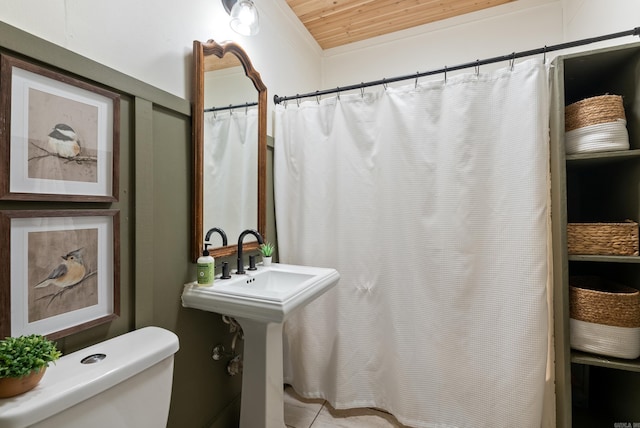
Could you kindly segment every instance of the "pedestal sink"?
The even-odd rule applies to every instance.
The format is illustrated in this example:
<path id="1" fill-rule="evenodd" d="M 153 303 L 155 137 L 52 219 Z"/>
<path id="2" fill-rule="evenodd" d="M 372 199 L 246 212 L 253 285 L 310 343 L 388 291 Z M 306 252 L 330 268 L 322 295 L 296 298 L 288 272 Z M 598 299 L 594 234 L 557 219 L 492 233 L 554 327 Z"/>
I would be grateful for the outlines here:
<path id="1" fill-rule="evenodd" d="M 284 428 L 283 393 L 283 382 L 282 325 L 289 315 L 310 302 L 337 284 L 340 276 L 335 269 L 284 264 L 273 264 L 267 267 L 258 265 L 258 270 L 239 275 L 232 275 L 232 279 L 222 279 L 217 276 L 212 287 L 200 287 L 195 283 L 186 284 L 182 294 L 182 306 L 218 313 L 234 317 L 242 327 L 245 339 L 241 407 L 240 428 Z"/>

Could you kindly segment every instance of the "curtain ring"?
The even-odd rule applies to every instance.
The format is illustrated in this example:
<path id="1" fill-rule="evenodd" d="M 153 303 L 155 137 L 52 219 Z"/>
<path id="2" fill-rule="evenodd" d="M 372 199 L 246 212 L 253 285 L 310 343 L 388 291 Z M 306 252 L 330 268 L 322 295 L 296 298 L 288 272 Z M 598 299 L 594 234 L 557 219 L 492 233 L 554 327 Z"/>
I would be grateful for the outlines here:
<path id="1" fill-rule="evenodd" d="M 546 64 L 546 55 L 547 47 L 545 44 L 543 52 L 543 65 Z"/>
<path id="2" fill-rule="evenodd" d="M 365 83 L 361 82 L 362 87 L 361 85 L 360 89 L 361 93 L 361 98 L 364 98 L 364 93 L 365 95 L 364 88 L 364 84 Z"/>
<path id="3" fill-rule="evenodd" d="M 444 82 L 446 85 L 447 79 L 447 67 L 445 64 L 444 71 Z"/>
<path id="4" fill-rule="evenodd" d="M 233 113 L 233 108 L 232 104 L 229 105 L 230 114 L 232 117 Z"/>
<path id="5" fill-rule="evenodd" d="M 340 90 L 339 86 L 337 87 L 336 88 L 337 96 L 337 100 L 340 101 Z"/>
<path id="6" fill-rule="evenodd" d="M 417 70 L 416 75 L 414 87 L 414 89 L 416 89 L 418 85 L 419 74 L 419 70 L 418 72 Z"/>
<path id="7" fill-rule="evenodd" d="M 383 78 L 382 84 L 386 92 L 388 85 L 386 81 L 386 78 Z"/>
<path id="8" fill-rule="evenodd" d="M 300 99 L 299 94 L 296 94 L 296 101 L 298 108 L 300 105 Z"/>
<path id="9" fill-rule="evenodd" d="M 248 115 L 248 107 L 249 109 L 248 101 L 245 106 L 245 115 Z"/>
<path id="10" fill-rule="evenodd" d="M 516 53 L 515 50 L 512 54 L 512 57 L 510 61 L 510 70 L 513 71 L 515 62 L 515 57 Z"/>
<path id="11" fill-rule="evenodd" d="M 318 106 L 320 103 L 320 98 L 318 94 L 319 91 L 316 91 L 316 99 Z"/>
<path id="12" fill-rule="evenodd" d="M 476 77 L 479 76 L 480 65 L 479 64 L 479 59 L 476 60 L 475 73 Z"/>

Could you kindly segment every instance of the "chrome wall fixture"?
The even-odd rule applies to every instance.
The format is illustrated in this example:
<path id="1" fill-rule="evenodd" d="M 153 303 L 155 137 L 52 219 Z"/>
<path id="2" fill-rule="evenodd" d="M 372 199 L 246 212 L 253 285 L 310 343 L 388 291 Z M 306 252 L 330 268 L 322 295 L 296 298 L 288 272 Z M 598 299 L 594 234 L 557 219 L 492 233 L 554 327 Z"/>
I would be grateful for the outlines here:
<path id="1" fill-rule="evenodd" d="M 222 317 L 224 323 L 229 325 L 229 330 L 233 335 L 231 343 L 231 350 L 227 352 L 223 344 L 219 344 L 215 345 L 212 352 L 212 360 L 219 361 L 225 358 L 230 358 L 227 363 L 226 369 L 229 376 L 234 376 L 243 372 L 243 361 L 242 354 L 236 352 L 237 341 L 244 339 L 243 331 L 238 322 L 234 318 L 224 315 Z"/>

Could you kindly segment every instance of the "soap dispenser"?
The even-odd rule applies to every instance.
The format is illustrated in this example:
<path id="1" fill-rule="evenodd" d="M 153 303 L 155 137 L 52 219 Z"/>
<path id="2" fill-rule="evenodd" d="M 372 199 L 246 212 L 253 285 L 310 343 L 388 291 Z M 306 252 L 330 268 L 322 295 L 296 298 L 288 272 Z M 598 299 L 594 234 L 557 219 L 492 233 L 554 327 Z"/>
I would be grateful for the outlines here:
<path id="1" fill-rule="evenodd" d="M 209 286 L 213 285 L 215 273 L 215 262 L 213 257 L 209 253 L 207 246 L 211 245 L 207 243 L 208 244 L 204 244 L 204 248 L 202 256 L 197 259 L 197 282 L 198 286 Z"/>

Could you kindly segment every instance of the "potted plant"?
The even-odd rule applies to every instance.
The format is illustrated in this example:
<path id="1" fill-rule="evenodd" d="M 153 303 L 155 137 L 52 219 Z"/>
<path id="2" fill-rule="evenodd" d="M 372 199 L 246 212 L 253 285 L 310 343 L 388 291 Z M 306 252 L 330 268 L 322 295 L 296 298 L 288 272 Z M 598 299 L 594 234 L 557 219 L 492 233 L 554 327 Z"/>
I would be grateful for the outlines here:
<path id="1" fill-rule="evenodd" d="M 273 253 L 275 249 L 275 246 L 271 243 L 267 241 L 267 242 L 264 243 L 260 245 L 259 249 L 262 255 L 262 259 L 263 263 L 264 266 L 268 266 L 271 264 Z"/>
<path id="2" fill-rule="evenodd" d="M 42 378 L 49 363 L 59 359 L 62 354 L 57 349 L 55 343 L 40 335 L 33 334 L 28 336 L 8 337 L 0 341 L 0 398 L 12 397 L 34 388 Z"/>

